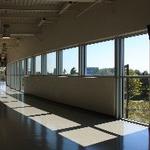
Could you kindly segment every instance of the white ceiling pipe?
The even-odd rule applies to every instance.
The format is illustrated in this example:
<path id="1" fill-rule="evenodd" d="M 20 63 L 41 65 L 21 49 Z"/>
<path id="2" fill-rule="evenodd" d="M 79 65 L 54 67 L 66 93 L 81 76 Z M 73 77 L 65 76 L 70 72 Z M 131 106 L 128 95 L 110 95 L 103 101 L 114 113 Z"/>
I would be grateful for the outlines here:
<path id="1" fill-rule="evenodd" d="M 62 8 L 58 14 L 60 15 L 64 13 L 67 9 L 70 9 L 68 8 L 72 5 L 72 1 L 69 2 Z"/>
<path id="2" fill-rule="evenodd" d="M 92 8 L 98 3 L 100 3 L 104 1 L 105 0 L 95 0 L 94 3 L 93 3 L 88 7 L 78 14 L 77 17 L 79 17 L 85 13 Z"/>

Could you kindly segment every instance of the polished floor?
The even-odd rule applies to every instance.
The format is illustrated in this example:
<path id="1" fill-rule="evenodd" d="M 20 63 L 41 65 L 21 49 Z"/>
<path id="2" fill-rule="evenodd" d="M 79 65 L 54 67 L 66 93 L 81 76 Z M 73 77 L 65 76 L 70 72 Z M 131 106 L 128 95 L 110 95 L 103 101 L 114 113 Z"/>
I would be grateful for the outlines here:
<path id="1" fill-rule="evenodd" d="M 5 86 L 5 83 L 1 82 L 0 85 L 0 150 L 150 150 L 150 130 L 148 127 L 120 120 L 115 120 L 114 118 L 96 113 L 84 110 L 77 108 L 55 103 L 39 98 L 27 95 L 9 88 Z"/>

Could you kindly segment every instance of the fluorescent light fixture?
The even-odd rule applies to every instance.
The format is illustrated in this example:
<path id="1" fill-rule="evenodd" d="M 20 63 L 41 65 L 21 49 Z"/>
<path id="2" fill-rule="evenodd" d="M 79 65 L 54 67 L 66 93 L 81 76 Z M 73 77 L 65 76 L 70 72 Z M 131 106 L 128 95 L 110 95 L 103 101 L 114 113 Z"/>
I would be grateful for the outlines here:
<path id="1" fill-rule="evenodd" d="M 8 33 L 3 33 L 2 38 L 3 39 L 10 39 L 10 34 Z"/>
<path id="2" fill-rule="evenodd" d="M 10 27 L 9 24 L 4 24 L 3 27 L 3 32 L 2 39 L 10 39 L 9 28 Z"/>
<path id="3" fill-rule="evenodd" d="M 2 36 L 2 39 L 10 39 L 10 36 Z"/>

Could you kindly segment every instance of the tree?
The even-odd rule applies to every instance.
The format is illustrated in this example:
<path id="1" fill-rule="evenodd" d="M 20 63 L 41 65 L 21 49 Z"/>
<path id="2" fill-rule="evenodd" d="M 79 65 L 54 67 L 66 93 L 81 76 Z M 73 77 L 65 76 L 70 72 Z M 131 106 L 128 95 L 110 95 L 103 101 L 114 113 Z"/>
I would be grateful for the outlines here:
<path id="1" fill-rule="evenodd" d="M 127 95 L 126 100 L 127 98 L 126 107 L 126 111 L 125 115 L 126 113 L 126 118 L 128 118 L 129 112 L 128 114 L 129 108 L 128 110 L 129 106 L 129 100 L 133 100 L 137 99 L 136 100 L 140 99 L 141 93 L 141 88 L 142 84 L 139 78 L 126 78 L 126 90 L 127 88 L 126 92 L 127 91 L 126 95 L 127 93 L 126 97 Z M 131 69 L 130 70 L 128 64 L 126 70 L 126 75 L 134 76 L 139 75 L 135 72 L 139 72 Z"/>
<path id="2" fill-rule="evenodd" d="M 128 87 L 127 91 L 128 97 L 128 99 L 135 99 L 140 98 L 142 89 L 141 90 L 142 84 L 142 83 L 139 78 L 128 78 L 127 81 Z M 130 75 L 132 76 L 136 76 L 137 75 L 134 70 L 130 69 L 129 72 Z"/>
<path id="3" fill-rule="evenodd" d="M 73 67 L 70 72 L 70 74 L 77 74 L 76 68 L 74 67 Z"/>
<path id="4" fill-rule="evenodd" d="M 149 96 L 150 86 L 149 80 L 150 80 L 149 78 L 143 78 L 141 79 L 142 85 L 141 90 L 142 88 L 141 93 L 141 99 L 148 100 L 149 100 Z M 145 71 L 141 74 L 144 75 L 148 75 L 148 73 L 149 72 Z"/>
<path id="5" fill-rule="evenodd" d="M 138 70 L 133 71 L 138 75 L 141 75 L 141 72 Z"/>

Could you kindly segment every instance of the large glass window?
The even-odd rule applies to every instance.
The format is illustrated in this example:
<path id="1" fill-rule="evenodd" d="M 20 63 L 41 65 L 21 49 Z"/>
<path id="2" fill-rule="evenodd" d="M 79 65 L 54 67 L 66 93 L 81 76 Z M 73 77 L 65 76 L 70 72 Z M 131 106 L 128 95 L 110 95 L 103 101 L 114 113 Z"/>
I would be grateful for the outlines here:
<path id="1" fill-rule="evenodd" d="M 93 44 L 87 45 L 87 52 L 86 50 L 87 55 L 86 70 L 86 75 L 100 75 L 105 76 L 114 75 L 114 40 L 110 40 L 110 41 L 101 42 Z"/>
<path id="2" fill-rule="evenodd" d="M 16 90 L 20 90 L 20 62 L 18 60 L 16 63 Z"/>
<path id="3" fill-rule="evenodd" d="M 150 55 L 149 50 L 149 41 L 148 34 L 144 34 L 142 35 L 134 36 L 126 38 L 125 39 L 125 44 L 124 42 L 125 48 L 125 53 L 124 51 L 125 57 L 125 66 L 130 70 L 129 73 L 131 75 L 141 75 L 150 73 L 150 68 L 149 59 Z"/>
<path id="4" fill-rule="evenodd" d="M 73 75 L 78 75 L 78 60 L 79 62 L 78 56 L 79 58 L 78 52 L 79 54 L 78 49 L 78 47 L 74 47 L 76 48 L 72 48 L 64 50 L 63 51 L 63 65 L 62 74 Z"/>
<path id="5" fill-rule="evenodd" d="M 24 65 L 25 67 L 24 60 L 22 60 L 20 61 L 21 69 L 21 75 L 24 75 L 25 74 L 25 70 Z"/>
<path id="6" fill-rule="evenodd" d="M 51 52 L 53 53 L 48 53 L 47 56 L 47 74 L 50 75 L 56 75 L 56 52 Z"/>
<path id="7" fill-rule="evenodd" d="M 35 59 L 35 74 L 41 74 L 41 54 L 40 56 L 36 56 Z"/>
<path id="8" fill-rule="evenodd" d="M 144 34 L 142 35 L 134 36 L 126 38 L 125 37 L 124 44 L 124 76 L 124 86 L 123 84 L 124 90 L 124 99 L 123 103 L 124 109 L 124 114 L 123 112 L 124 118 L 126 118 L 132 120 L 138 121 L 139 122 L 146 123 L 150 124 L 150 69 L 150 63 L 149 65 L 150 60 L 149 41 L 148 34 Z"/>
<path id="9" fill-rule="evenodd" d="M 31 73 L 31 58 L 28 58 L 27 61 L 27 74 L 30 75 Z"/>
<path id="10" fill-rule="evenodd" d="M 24 81 L 25 67 L 25 61 L 23 60 L 20 61 L 21 68 L 21 72 L 20 76 L 21 80 L 21 91 L 25 90 L 24 89 Z"/>

